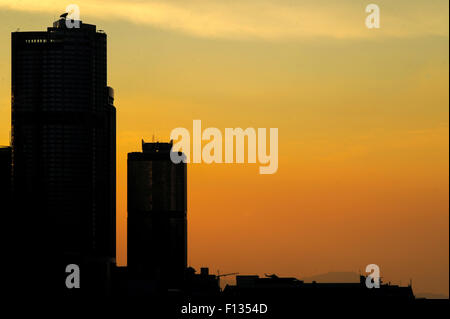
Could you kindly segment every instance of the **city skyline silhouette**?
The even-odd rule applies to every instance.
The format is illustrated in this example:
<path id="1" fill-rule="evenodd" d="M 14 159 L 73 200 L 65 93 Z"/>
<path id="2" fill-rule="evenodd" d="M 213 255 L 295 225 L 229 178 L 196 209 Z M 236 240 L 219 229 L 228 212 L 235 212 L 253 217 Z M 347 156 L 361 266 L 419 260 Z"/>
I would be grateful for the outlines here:
<path id="1" fill-rule="evenodd" d="M 243 270 L 238 268 L 240 267 L 233 268 L 235 267 L 232 267 L 226 266 L 225 269 L 229 269 L 232 271 L 241 271 Z M 256 242 L 252 242 L 254 243 L 249 243 L 247 247 L 257 247 L 260 245 Z M 358 263 L 360 264 L 356 264 L 355 268 L 364 268 L 365 266 L 364 264 Z M 199 223 L 193 223 L 193 221 L 189 221 L 194 227 L 198 228 Z M 226 171 L 224 169 L 220 169 L 218 174 L 222 174 Z M 124 185 L 123 180 L 118 183 L 122 184 L 117 186 L 120 188 L 124 187 L 120 185 Z M 139 145 L 139 140 L 135 140 L 133 141 L 135 145 Z M 52 121 L 58 121 L 62 119 L 60 118 L 54 118 L 56 119 L 52 119 Z M 211 172 L 217 168 L 214 167 L 209 168 L 209 169 Z M 109 229 L 114 229 L 114 233 L 115 231 L 115 227 L 108 226 Z M 19 97 L 20 100 L 20 94 L 15 94 L 14 97 Z M 267 268 L 271 267 L 269 262 L 266 266 L 266 269 Z M 241 168 L 237 168 L 234 170 L 240 171 L 243 169 Z M 223 267 L 219 265 L 216 268 L 223 269 Z M 259 256 L 263 256 L 262 250 Z M 293 236 L 296 233 L 292 232 L 294 230 L 291 230 Z M 330 268 L 334 268 L 334 266 L 330 266 L 332 267 L 327 269 L 330 270 L 332 269 Z M 297 263 L 290 263 L 293 265 L 297 265 Z M 96 225 L 105 225 L 101 223 L 100 223 Z M 245 270 L 245 272 L 249 273 L 249 270 Z M 403 279 L 403 282 L 408 282 L 408 281 Z M 256 217 L 253 212 L 253 215 L 249 215 L 255 217 Z M 197 170 L 197 168 L 192 168 L 193 170 Z M 192 210 L 188 208 L 188 212 Z M 65 137 L 69 136 L 71 136 L 66 134 Z M 110 151 L 111 150 L 114 148 L 110 147 Z M 260 274 L 261 275 L 260 271 L 256 271 Z M 120 109 L 120 102 L 118 106 Z M 56 133 L 56 135 L 60 134 L 62 133 Z M 143 138 L 145 138 L 145 136 L 140 136 Z M 187 182 L 189 186 L 189 179 Z M 396 278 L 393 276 L 389 278 Z M 117 95 L 117 93 L 116 92 L 116 96 L 119 96 L 121 95 Z M 109 185 L 112 187 L 111 182 Z M 66 144 L 68 145 L 72 144 L 70 143 Z M 118 199 L 123 201 L 123 197 L 122 199 Z M 198 261 L 194 261 L 197 263 L 198 263 Z M 271 270 L 269 269 L 267 269 L 267 271 Z M 261 223 L 257 224 L 260 225 L 261 225 Z M 247 237 L 250 238 L 251 238 L 251 236 Z M 279 273 L 279 271 L 275 272 L 278 273 Z M 17 33 L 21 33 L 23 32 L 19 32 Z M 175 123 L 173 126 L 175 127 Z M 222 236 L 222 238 L 226 238 L 224 237 Z M 218 250 L 216 251 L 220 251 L 222 250 Z M 269 266 L 270 267 L 267 267 L 268 264 Z M 115 84 L 113 83 L 112 83 L 113 85 Z M 136 146 L 135 149 L 137 149 Z M 20 166 L 17 167 L 20 168 Z M 66 235 L 68 235 L 67 232 Z M 304 262 L 307 263 L 307 261 Z M 283 272 L 286 273 L 286 271 Z M 102 34 L 104 33 L 99 33 Z M 106 84 L 105 87 L 106 89 Z M 114 146 L 115 148 L 115 143 Z M 50 160 L 49 163 L 51 162 Z M 246 208 L 248 209 L 247 206 Z M 199 216 L 201 215 L 196 215 Z M 383 266 L 382 269 L 383 271 Z M 107 92 L 106 94 L 108 94 Z M 73 118 L 72 120 L 74 120 Z M 20 127 L 19 125 L 18 127 Z M 123 156 L 122 154 L 121 156 Z M 30 198 L 32 198 L 31 196 Z M 189 262 L 188 264 L 190 264 Z M 309 273 L 311 273 L 310 271 Z M 318 273 L 317 271 L 316 273 Z M 250 274 L 252 274 L 251 272 Z M 301 279 L 300 277 L 299 279 Z M 56 90 L 57 92 L 57 89 Z M 120 117 L 119 118 L 120 120 Z M 115 153 L 115 150 L 114 151 Z M 114 179 L 115 181 L 115 178 Z M 114 187 L 115 189 L 115 186 Z"/>

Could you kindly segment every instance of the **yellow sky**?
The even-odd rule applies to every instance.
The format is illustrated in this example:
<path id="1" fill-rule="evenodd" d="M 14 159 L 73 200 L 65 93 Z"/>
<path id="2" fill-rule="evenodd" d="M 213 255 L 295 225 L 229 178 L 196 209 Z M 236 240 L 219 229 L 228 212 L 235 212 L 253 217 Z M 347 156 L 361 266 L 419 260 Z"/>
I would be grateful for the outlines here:
<path id="1" fill-rule="evenodd" d="M 195 267 L 207 265 L 215 271 L 282 275 L 302 277 L 330 271 L 357 271 L 372 263 L 379 264 L 384 279 L 405 284 L 412 277 L 416 291 L 448 294 L 449 204 L 448 53 L 448 1 L 376 1 L 381 9 L 381 30 L 368 30 L 365 26 L 365 1 L 274 1 L 269 0 L 221 1 L 122 1 L 80 0 L 81 17 L 85 22 L 96 24 L 108 34 L 108 81 L 115 89 L 118 120 L 118 258 L 120 263 L 126 263 L 126 153 L 139 150 L 141 138 L 167 140 L 172 129 L 178 127 L 192 128 L 192 120 L 201 119 L 203 127 L 279 127 L 279 170 L 274 176 L 258 176 L 258 165 L 188 165 L 189 261 Z M 0 144 L 7 144 L 10 124 L 10 32 L 17 30 L 44 30 L 70 4 L 63 1 L 0 1 Z"/>

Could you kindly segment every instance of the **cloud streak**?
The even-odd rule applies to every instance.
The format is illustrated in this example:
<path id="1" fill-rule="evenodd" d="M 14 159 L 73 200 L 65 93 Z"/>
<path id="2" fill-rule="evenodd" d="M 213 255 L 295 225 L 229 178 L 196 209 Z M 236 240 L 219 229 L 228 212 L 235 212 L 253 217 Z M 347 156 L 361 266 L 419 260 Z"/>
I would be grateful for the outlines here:
<path id="1" fill-rule="evenodd" d="M 432 5 L 427 5 L 428 1 L 401 1 L 390 2 L 379 1 L 381 9 L 381 30 L 367 30 L 364 22 L 367 15 L 364 2 L 351 0 L 338 2 L 329 0 L 301 1 L 283 0 L 230 0 L 226 1 L 222 0 L 153 0 L 78 0 L 73 2 L 80 7 L 81 17 L 120 20 L 161 29 L 178 31 L 194 36 L 211 38 L 280 40 L 325 37 L 341 39 L 346 38 L 407 37 L 430 35 L 448 36 L 448 2 L 436 0 Z M 20 11 L 53 13 L 63 11 L 70 2 L 51 0 L 36 1 L 32 0 L 0 0 L 0 9 Z"/>

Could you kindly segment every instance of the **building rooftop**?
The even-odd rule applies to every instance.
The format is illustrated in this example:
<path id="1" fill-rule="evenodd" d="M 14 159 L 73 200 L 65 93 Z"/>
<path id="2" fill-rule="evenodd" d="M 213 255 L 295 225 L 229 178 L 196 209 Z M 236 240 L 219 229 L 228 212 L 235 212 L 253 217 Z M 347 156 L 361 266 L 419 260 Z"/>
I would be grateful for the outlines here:
<path id="1" fill-rule="evenodd" d="M 164 143 L 158 142 L 146 143 L 143 139 L 142 142 L 142 149 L 143 153 L 157 153 L 162 152 L 166 153 L 170 152 L 173 146 L 173 142 L 171 141 L 168 143 Z"/>

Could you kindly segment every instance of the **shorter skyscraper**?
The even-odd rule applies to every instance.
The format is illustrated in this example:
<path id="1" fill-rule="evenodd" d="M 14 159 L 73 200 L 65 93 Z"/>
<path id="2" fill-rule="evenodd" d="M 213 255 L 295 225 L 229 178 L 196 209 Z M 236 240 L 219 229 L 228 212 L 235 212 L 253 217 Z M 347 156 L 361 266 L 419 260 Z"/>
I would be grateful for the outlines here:
<path id="1" fill-rule="evenodd" d="M 171 161 L 170 155 L 173 143 L 146 143 L 142 141 L 142 153 L 128 153 L 128 265 L 131 277 L 145 279 L 154 284 L 156 290 L 177 289 L 182 288 L 187 262 L 187 168 L 185 163 L 175 164 Z"/>

